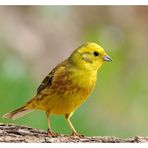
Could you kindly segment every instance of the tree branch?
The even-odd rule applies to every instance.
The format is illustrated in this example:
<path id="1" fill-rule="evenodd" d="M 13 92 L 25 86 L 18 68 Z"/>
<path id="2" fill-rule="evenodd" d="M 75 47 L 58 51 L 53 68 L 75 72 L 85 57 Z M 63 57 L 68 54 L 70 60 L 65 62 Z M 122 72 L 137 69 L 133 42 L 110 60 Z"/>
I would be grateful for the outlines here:
<path id="1" fill-rule="evenodd" d="M 57 143 L 62 142 L 67 143 L 71 142 L 75 143 L 80 142 L 88 142 L 95 143 L 93 142 L 102 143 L 139 143 L 148 142 L 148 137 L 138 137 L 138 136 L 131 138 L 125 139 L 114 137 L 105 136 L 103 137 L 100 136 L 88 137 L 85 136 L 84 138 L 77 137 L 64 135 L 62 134 L 57 137 L 49 137 L 45 131 L 28 127 L 26 126 L 22 126 L 11 124 L 6 124 L 0 123 L 0 142 L 12 142 L 19 143 L 17 142 L 33 143 L 37 142 L 44 143 Z"/>

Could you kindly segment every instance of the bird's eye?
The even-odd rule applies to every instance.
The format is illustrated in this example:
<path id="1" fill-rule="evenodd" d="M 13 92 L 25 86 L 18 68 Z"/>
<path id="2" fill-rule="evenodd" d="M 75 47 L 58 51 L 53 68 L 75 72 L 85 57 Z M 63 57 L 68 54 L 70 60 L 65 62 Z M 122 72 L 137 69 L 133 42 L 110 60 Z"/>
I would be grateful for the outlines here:
<path id="1" fill-rule="evenodd" d="M 99 56 L 99 54 L 96 50 L 94 53 L 95 56 Z"/>

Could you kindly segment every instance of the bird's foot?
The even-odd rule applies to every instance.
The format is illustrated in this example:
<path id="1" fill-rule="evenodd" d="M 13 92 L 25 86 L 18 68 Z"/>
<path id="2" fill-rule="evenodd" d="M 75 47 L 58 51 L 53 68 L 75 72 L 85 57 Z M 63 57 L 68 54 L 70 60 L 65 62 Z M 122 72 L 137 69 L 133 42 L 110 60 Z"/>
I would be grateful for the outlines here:
<path id="1" fill-rule="evenodd" d="M 71 136 L 74 137 L 72 136 L 76 137 L 75 136 L 80 138 L 84 138 L 84 135 L 82 135 L 76 132 L 72 132 Z"/>
<path id="2" fill-rule="evenodd" d="M 48 129 L 47 133 L 49 137 L 55 137 L 59 136 L 59 134 L 51 131 L 51 130 Z"/>

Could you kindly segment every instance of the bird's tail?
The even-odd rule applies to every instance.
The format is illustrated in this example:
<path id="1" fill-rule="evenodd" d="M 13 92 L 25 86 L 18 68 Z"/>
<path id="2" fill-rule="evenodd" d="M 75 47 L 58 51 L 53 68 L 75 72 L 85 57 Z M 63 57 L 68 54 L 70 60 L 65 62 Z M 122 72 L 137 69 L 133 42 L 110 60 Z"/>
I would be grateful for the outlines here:
<path id="1" fill-rule="evenodd" d="M 10 118 L 14 120 L 19 118 L 25 115 L 25 114 L 29 114 L 28 113 L 33 111 L 33 109 L 29 109 L 25 106 L 24 106 L 22 107 L 21 107 L 13 111 L 11 111 L 7 113 L 4 115 L 3 114 L 3 118 Z"/>

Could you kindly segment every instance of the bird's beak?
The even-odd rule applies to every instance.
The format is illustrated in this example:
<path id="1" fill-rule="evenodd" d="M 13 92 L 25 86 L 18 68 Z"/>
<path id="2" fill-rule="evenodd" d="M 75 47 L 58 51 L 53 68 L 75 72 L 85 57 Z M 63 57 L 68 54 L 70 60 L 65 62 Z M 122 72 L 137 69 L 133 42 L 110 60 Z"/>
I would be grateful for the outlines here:
<path id="1" fill-rule="evenodd" d="M 103 61 L 111 62 L 112 60 L 108 55 L 104 55 L 106 56 L 103 56 Z"/>

